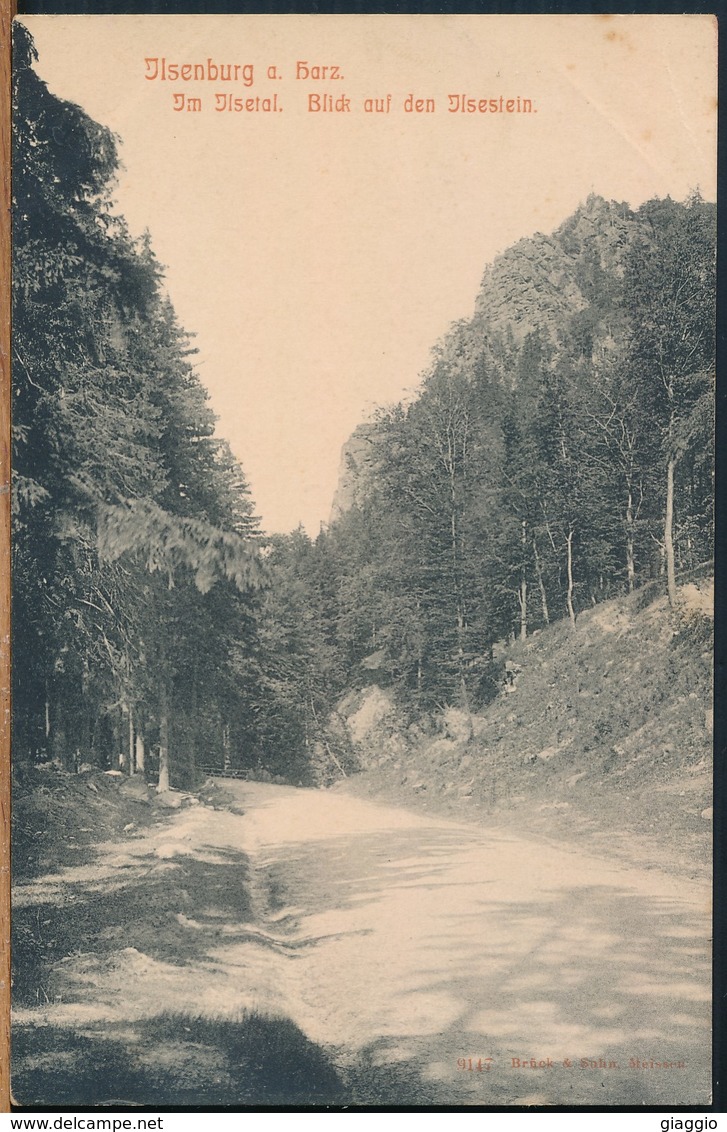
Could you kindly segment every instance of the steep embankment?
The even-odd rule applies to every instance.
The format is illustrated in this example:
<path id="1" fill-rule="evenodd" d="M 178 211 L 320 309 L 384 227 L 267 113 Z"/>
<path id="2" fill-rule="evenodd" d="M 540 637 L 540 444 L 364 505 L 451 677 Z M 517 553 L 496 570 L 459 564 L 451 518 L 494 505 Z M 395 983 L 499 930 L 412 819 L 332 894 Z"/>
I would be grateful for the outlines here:
<path id="1" fill-rule="evenodd" d="M 346 788 L 473 820 L 512 825 L 546 837 L 587 839 L 590 849 L 640 856 L 642 864 L 661 864 L 696 873 L 709 867 L 711 834 L 712 622 L 712 580 L 682 586 L 680 611 L 671 614 L 665 598 L 647 587 L 626 598 L 609 601 L 582 614 L 574 631 L 565 621 L 499 650 L 504 682 L 496 700 L 472 720 L 472 738 L 466 715 L 452 709 L 404 728 L 388 694 L 377 687 L 351 696 L 341 705 L 365 772 Z"/>

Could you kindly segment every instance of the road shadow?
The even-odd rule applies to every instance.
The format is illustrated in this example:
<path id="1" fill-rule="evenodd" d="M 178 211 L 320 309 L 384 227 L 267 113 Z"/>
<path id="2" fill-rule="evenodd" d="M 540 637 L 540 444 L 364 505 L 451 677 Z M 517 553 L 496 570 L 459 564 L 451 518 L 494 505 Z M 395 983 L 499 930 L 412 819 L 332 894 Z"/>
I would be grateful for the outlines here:
<path id="1" fill-rule="evenodd" d="M 90 882 L 86 875 L 74 882 L 72 876 L 55 886 L 53 898 L 34 900 L 14 909 L 12 920 L 13 1000 L 15 1006 L 43 1005 L 55 1001 L 54 967 L 62 958 L 90 953 L 102 956 L 130 947 L 150 957 L 180 966 L 195 965 L 220 941 L 224 924 L 250 920 L 249 861 L 243 853 L 216 849 L 214 861 L 187 855 L 163 862 L 152 853 L 135 857 L 134 863 L 117 869 Z M 201 911 L 202 920 L 194 918 Z"/>
<path id="2" fill-rule="evenodd" d="M 172 860 L 160 860 L 155 852 L 128 854 L 125 865 L 109 869 L 109 848 L 85 851 L 82 870 L 53 875 L 52 884 L 41 881 L 25 886 L 23 903 L 13 914 L 13 1004 L 23 1021 L 14 1023 L 11 1066 L 14 1098 L 20 1105 L 152 1105 L 159 1108 L 189 1105 L 333 1104 L 342 1100 L 342 1084 L 330 1056 L 307 1038 L 291 1019 L 250 1011 L 216 1018 L 213 1005 L 203 1014 L 163 1012 L 122 1021 L 84 1019 L 84 1005 L 94 1002 L 94 983 L 69 981 L 66 967 L 102 972 L 122 960 L 133 979 L 133 960 L 143 964 L 148 958 L 188 971 L 191 991 L 197 970 L 225 936 L 225 929 L 251 920 L 250 868 L 246 854 L 231 850 L 202 848 L 197 855 L 178 855 Z M 54 1024 L 54 1006 L 79 1003 L 74 1021 Z"/>
<path id="3" fill-rule="evenodd" d="M 18 1029 L 14 1040 L 12 1085 L 16 1104 L 40 1106 L 150 1105 L 159 1110 L 180 1106 L 294 1105 L 337 1104 L 343 1100 L 343 1085 L 331 1060 L 288 1019 L 271 1018 L 244 1012 L 237 1020 L 163 1014 L 136 1023 L 78 1030 L 57 1026 L 26 1026 Z"/>
<path id="4" fill-rule="evenodd" d="M 381 978 L 390 990 L 379 1025 L 382 1036 L 363 1044 L 347 1079 L 355 1103 L 470 1104 L 685 1104 L 708 1103 L 710 1092 L 710 959 L 705 933 L 706 915 L 697 907 L 663 894 L 670 889 L 655 878 L 630 888 L 628 870 L 612 871 L 609 882 L 589 884 L 589 865 L 574 855 L 572 876 L 543 881 L 542 888 L 496 896 L 487 872 L 497 869 L 508 843 L 495 844 L 483 858 L 482 839 L 456 829 L 431 826 L 286 847 L 285 859 L 269 863 L 270 907 L 274 912 L 296 902 L 313 915 L 336 909 L 365 923 L 367 902 L 375 923 L 382 900 L 400 906 L 402 918 L 420 906 L 408 899 L 419 893 L 426 921 L 411 925 L 420 940 L 402 977 L 389 974 L 396 957 L 381 949 Z M 348 985 L 341 985 L 341 1000 L 354 999 L 362 972 L 352 961 Z M 471 854 L 480 853 L 477 880 L 458 865 Z M 483 1069 L 459 1069 L 458 1064 L 483 1060 Z M 455 887 L 461 886 L 461 899 L 449 900 Z M 423 1015 L 416 1007 L 421 1003 L 433 1004 Z M 530 1058 L 546 1065 L 531 1069 Z"/>
<path id="5" fill-rule="evenodd" d="M 699 909 L 659 893 L 659 885 L 628 887 L 629 872 L 612 873 L 608 883 L 589 883 L 589 866 L 573 854 L 573 873 L 506 893 L 494 881 L 508 850 L 508 838 L 485 841 L 481 831 L 435 824 L 286 844 L 251 865 L 244 853 L 206 845 L 165 860 L 142 850 L 93 880 L 71 873 L 14 911 L 15 1005 L 52 1006 L 60 987 L 67 997 L 69 981 L 54 982 L 59 967 L 131 950 L 173 966 L 194 988 L 201 964 L 222 963 L 241 945 L 296 956 L 296 987 L 314 1010 L 349 1010 L 351 1041 L 334 1060 L 321 1053 L 324 1087 L 300 1084 L 295 1103 L 315 1103 L 325 1093 L 355 1104 L 705 1104 L 709 1091 L 709 966 Z M 166 1104 L 237 1103 L 222 1098 L 283 1098 L 282 1085 L 262 1086 L 278 1053 L 245 1078 L 254 1060 L 240 1046 L 249 1018 L 216 1020 L 203 1018 L 158 1013 L 135 1022 L 41 1027 L 30 1020 L 15 1030 L 14 1081 L 25 1097 L 66 1099 L 74 1077 L 89 1096 L 100 1096 L 101 1080 L 121 1081 L 127 1101 L 157 1104 L 167 1081 Z M 269 1017 L 258 1032 L 259 1052 L 278 1049 L 288 1079 L 301 1082 L 320 1052 L 295 1025 L 279 1049 Z M 380 925 L 401 926 L 407 954 L 401 963 Z M 313 972 L 326 977 L 337 962 L 336 975 L 321 987 L 304 981 Z M 88 985 L 70 989 L 74 1002 L 89 1001 Z M 254 978 L 252 967 L 239 964 L 239 979 Z M 312 966 L 305 956 L 320 953 Z"/>

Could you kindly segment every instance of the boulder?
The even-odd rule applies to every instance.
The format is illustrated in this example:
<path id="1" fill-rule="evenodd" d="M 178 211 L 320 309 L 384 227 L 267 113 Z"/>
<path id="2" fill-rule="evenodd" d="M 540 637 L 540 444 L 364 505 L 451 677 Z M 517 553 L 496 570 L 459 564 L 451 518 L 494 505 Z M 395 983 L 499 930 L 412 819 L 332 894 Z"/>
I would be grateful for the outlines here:
<path id="1" fill-rule="evenodd" d="M 180 809 L 182 806 L 182 795 L 176 791 L 169 790 L 157 793 L 155 797 L 155 803 L 163 808 L 174 809 Z"/>
<path id="2" fill-rule="evenodd" d="M 149 803 L 151 799 L 151 790 L 143 776 L 137 774 L 125 779 L 121 783 L 119 787 L 119 792 L 123 795 L 145 803 Z"/>

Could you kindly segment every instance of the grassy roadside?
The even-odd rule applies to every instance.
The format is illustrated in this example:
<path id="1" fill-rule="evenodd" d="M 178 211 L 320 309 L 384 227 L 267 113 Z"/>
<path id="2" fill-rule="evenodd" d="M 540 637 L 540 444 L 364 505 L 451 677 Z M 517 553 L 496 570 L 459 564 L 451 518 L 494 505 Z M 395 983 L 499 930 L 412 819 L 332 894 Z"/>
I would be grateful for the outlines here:
<path id="1" fill-rule="evenodd" d="M 199 1105 L 214 1108 L 239 1105 L 330 1104 L 342 1101 L 342 1083 L 326 1055 L 289 1020 L 244 1011 L 235 1019 L 166 1013 L 133 1024 L 86 1026 L 75 1030 L 53 1025 L 23 1027 L 15 1034 L 13 1092 L 19 1103 L 56 1106 L 69 1105 L 144 1105 L 163 1110 L 175 1106 Z"/>
<path id="2" fill-rule="evenodd" d="M 169 828 L 171 848 L 175 831 L 171 814 L 135 785 L 97 772 L 73 775 L 40 770 L 15 804 L 15 900 L 13 912 L 13 1005 L 17 1016 L 12 1035 L 12 1088 L 18 1105 L 150 1105 L 161 1109 L 176 1105 L 294 1104 L 332 1103 L 342 1095 L 338 1075 L 326 1053 L 310 1042 L 292 1021 L 246 1009 L 220 1017 L 211 1001 L 209 1012 L 159 1007 L 165 989 L 143 1018 L 132 1010 L 127 1020 L 114 1011 L 101 1021 L 85 1008 L 111 971 L 123 985 L 140 968 L 177 971 L 192 982 L 209 966 L 209 953 L 219 946 L 226 924 L 248 923 L 252 918 L 249 862 L 242 852 L 227 851 L 213 860 L 192 853 L 168 855 L 153 834 Z M 85 971 L 90 990 L 69 991 L 68 971 Z M 208 804 L 228 808 L 219 787 L 202 794 Z"/>

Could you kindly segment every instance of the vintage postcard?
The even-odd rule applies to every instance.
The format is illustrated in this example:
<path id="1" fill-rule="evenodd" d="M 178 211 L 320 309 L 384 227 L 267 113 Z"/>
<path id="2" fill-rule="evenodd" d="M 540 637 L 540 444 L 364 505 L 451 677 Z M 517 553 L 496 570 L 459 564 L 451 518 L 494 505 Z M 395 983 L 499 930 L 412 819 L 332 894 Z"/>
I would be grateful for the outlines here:
<path id="1" fill-rule="evenodd" d="M 710 16 L 125 16 L 17 18 L 13 62 L 13 1095 L 20 1106 L 624 1106 L 709 1104 L 711 1093 L 711 962 L 710 939 L 716 191 L 716 20 Z"/>

